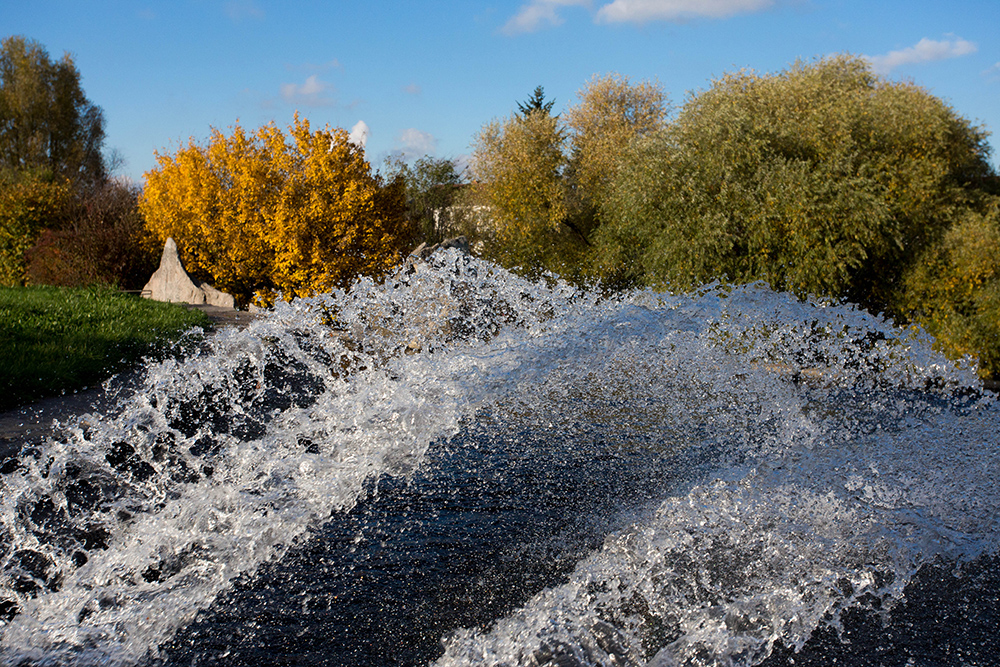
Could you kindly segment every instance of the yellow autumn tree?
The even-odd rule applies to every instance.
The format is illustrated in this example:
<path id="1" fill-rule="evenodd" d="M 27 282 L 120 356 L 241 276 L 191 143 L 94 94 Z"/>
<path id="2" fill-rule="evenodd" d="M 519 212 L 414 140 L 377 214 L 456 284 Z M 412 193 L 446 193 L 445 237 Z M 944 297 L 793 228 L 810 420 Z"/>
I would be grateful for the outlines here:
<path id="1" fill-rule="evenodd" d="M 619 163 L 634 137 L 648 134 L 663 128 L 666 121 L 669 105 L 666 96 L 658 82 L 646 80 L 633 85 L 627 76 L 612 73 L 593 77 L 578 94 L 579 102 L 568 109 L 565 115 L 565 123 L 569 130 L 572 151 L 571 166 L 576 187 L 585 205 L 600 206 L 605 192 L 616 176 Z"/>
<path id="2" fill-rule="evenodd" d="M 552 270 L 568 278 L 584 277 L 593 231 L 600 225 L 599 206 L 605 191 L 614 180 L 620 160 L 634 137 L 662 129 L 669 108 L 665 95 L 657 82 L 631 83 L 626 76 L 612 74 L 594 77 L 579 94 L 579 101 L 562 116 L 551 115 L 552 101 L 545 102 L 541 86 L 526 104 L 518 104 L 520 111 L 506 119 L 487 123 L 476 137 L 472 165 L 476 183 L 472 189 L 477 203 L 487 209 L 492 234 L 484 245 L 485 253 L 509 265 Z"/>
<path id="3" fill-rule="evenodd" d="M 206 147 L 191 141 L 174 155 L 157 154 L 158 167 L 146 173 L 140 206 L 148 228 L 160 243 L 173 236 L 188 270 L 235 296 L 240 303 L 255 301 L 266 305 L 279 297 L 287 300 L 349 285 L 359 275 L 381 275 L 398 263 L 415 238 L 412 226 L 406 219 L 402 183 L 385 183 L 372 172 L 361 148 L 351 143 L 346 130 L 326 128 L 314 131 L 297 114 L 287 134 L 271 123 L 250 134 L 237 124 L 229 137 L 214 129 Z"/>

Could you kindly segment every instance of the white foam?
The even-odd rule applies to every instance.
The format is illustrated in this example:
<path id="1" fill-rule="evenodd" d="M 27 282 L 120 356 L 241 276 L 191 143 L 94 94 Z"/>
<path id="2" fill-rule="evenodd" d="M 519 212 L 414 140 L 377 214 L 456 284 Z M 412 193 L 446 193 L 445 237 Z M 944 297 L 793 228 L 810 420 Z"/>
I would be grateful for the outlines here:
<path id="1" fill-rule="evenodd" d="M 676 661 L 703 649 L 721 656 L 762 656 L 776 638 L 796 644 L 826 615 L 870 591 L 895 596 L 915 564 L 939 553 L 961 558 L 995 549 L 990 508 L 998 506 L 988 476 L 997 472 L 995 454 L 980 439 L 996 431 L 996 411 L 987 400 L 958 412 L 931 394 L 905 394 L 932 384 L 949 392 L 977 386 L 972 368 L 948 363 L 920 336 L 850 307 L 796 300 L 758 286 L 730 289 L 715 285 L 689 296 L 642 292 L 611 300 L 552 280 L 532 283 L 454 251 L 445 251 L 384 285 L 362 279 L 352 290 L 282 305 L 243 331 L 222 330 L 189 359 L 151 364 L 143 385 L 112 415 L 92 415 L 74 423 L 0 483 L 0 519 L 9 536 L 3 594 L 22 609 L 2 630 L 2 660 L 130 664 L 143 659 L 230 586 L 234 578 L 280 556 L 312 527 L 363 498 L 367 482 L 383 474 L 405 475 L 420 466 L 432 441 L 449 437 L 482 407 L 500 405 L 511 419 L 560 424 L 558 415 L 620 422 L 623 439 L 633 430 L 703 452 L 718 482 L 702 470 L 678 484 L 678 493 L 581 563 L 567 585 L 547 591 L 488 633 L 462 632 L 451 639 L 442 664 L 523 662 L 540 651 L 563 650 L 582 658 L 622 650 L 637 660 Z M 39 591 L 17 590 L 15 553 L 31 550 L 52 561 L 46 576 L 31 575 Z M 652 652 L 644 635 L 654 626 L 682 634 Z M 83 548 L 79 530 L 106 529 L 106 548 Z M 860 392 L 870 404 L 843 408 L 839 397 Z M 47 498 L 54 506 L 48 517 L 31 517 L 31 508 Z M 103 499 L 88 508 L 73 499 L 91 492 Z M 894 576 L 891 587 L 875 585 L 884 570 Z M 134 475 L 139 458 L 150 466 L 148 476 Z M 745 563 L 746 574 L 725 571 L 734 562 Z"/>

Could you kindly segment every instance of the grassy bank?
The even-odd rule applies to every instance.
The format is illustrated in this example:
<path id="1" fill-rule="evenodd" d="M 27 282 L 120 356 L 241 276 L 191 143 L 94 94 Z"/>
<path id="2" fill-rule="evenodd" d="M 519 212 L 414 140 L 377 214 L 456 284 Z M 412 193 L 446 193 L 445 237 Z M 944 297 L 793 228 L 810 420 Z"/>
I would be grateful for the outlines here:
<path id="1" fill-rule="evenodd" d="M 195 325 L 208 326 L 210 321 L 202 312 L 188 310 L 176 305 L 151 301 L 106 288 L 0 287 L 0 411 L 10 409 L 38 399 L 96 384 L 147 355 L 161 353 L 186 330 Z"/>

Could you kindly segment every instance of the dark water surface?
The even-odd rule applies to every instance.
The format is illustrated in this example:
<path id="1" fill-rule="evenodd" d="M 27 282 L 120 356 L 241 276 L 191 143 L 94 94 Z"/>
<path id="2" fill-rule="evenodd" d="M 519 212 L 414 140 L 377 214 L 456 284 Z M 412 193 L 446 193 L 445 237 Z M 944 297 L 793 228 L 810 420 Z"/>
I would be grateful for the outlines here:
<path id="1" fill-rule="evenodd" d="M 691 455 L 670 454 L 670 443 L 632 442 L 623 448 L 618 433 L 604 433 L 598 425 L 586 425 L 512 432 L 503 430 L 494 415 L 480 415 L 475 425 L 450 440 L 433 446 L 427 463 L 410 478 L 383 477 L 369 489 L 369 496 L 346 515 L 337 514 L 282 560 L 241 581 L 165 647 L 165 655 L 156 665 L 222 664 L 381 665 L 421 665 L 441 656 L 441 638 L 457 628 L 489 625 L 548 586 L 563 581 L 576 563 L 635 514 L 647 512 L 653 502 L 694 474 Z"/>

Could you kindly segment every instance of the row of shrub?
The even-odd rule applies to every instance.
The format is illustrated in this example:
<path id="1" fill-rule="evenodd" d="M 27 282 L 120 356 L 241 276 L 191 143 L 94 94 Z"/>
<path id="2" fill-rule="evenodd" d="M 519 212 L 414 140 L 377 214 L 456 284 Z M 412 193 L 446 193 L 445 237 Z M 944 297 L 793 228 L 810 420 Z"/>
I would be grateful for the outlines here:
<path id="1" fill-rule="evenodd" d="M 152 238 L 146 233 L 145 222 L 138 209 L 139 188 L 125 181 L 109 180 L 95 187 L 75 191 L 69 182 L 44 173 L 17 173 L 8 171 L 0 182 L 0 286 L 30 285 L 78 286 L 104 284 L 127 290 L 140 290 L 155 268 L 158 258 Z"/>
<path id="2" fill-rule="evenodd" d="M 931 333 L 949 355 L 977 355 L 983 375 L 1000 375 L 1000 179 L 989 161 L 988 135 L 923 88 L 878 77 L 865 59 L 837 55 L 764 76 L 746 70 L 723 76 L 672 114 L 654 82 L 635 85 L 616 75 L 596 79 L 581 91 L 579 102 L 558 118 L 539 105 L 487 125 L 477 139 L 472 167 L 475 182 L 460 194 L 467 211 L 478 205 L 490 208 L 489 225 L 477 219 L 463 228 L 499 261 L 531 270 L 544 269 L 611 287 L 642 285 L 681 291 L 709 281 L 765 281 L 777 290 L 855 302 L 872 311 L 886 313 L 902 325 L 919 324 Z"/>

